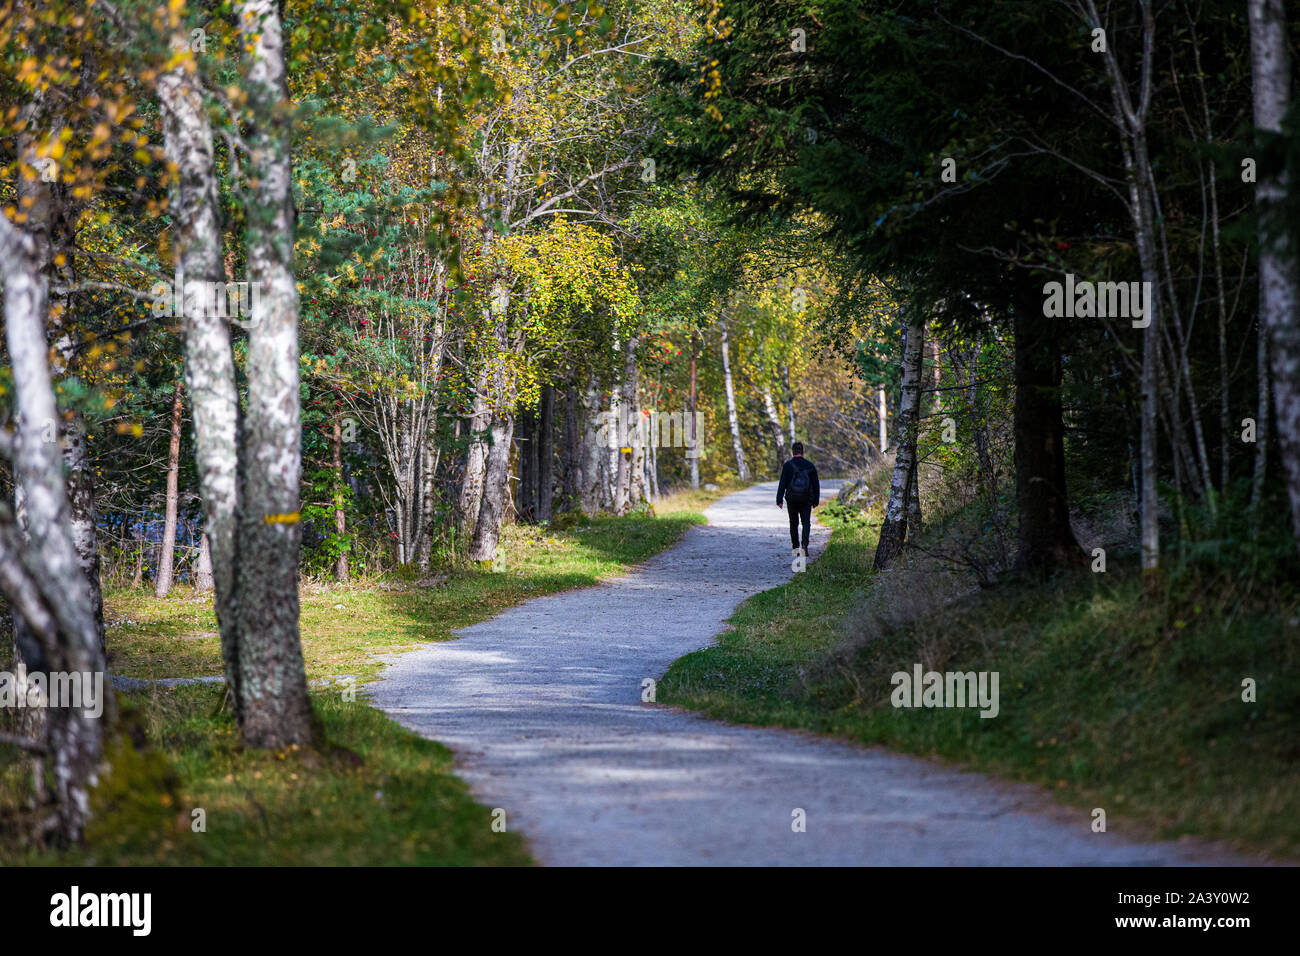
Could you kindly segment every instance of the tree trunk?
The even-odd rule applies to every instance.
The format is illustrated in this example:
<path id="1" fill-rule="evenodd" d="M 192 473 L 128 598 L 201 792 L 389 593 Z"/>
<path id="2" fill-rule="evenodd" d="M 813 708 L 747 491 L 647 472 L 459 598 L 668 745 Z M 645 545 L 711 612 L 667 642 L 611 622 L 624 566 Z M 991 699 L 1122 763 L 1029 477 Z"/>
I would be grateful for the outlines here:
<path id="1" fill-rule="evenodd" d="M 649 425 L 646 448 L 646 480 L 649 498 L 653 501 L 658 501 L 660 495 L 659 490 L 657 465 L 658 461 L 659 433 L 659 427 L 658 393 L 656 389 L 652 415 Z"/>
<path id="2" fill-rule="evenodd" d="M 227 687 L 238 719 L 240 703 L 238 654 L 239 628 L 234 603 L 236 538 L 238 507 L 238 448 L 239 408 L 230 327 L 187 285 L 222 281 L 221 244 L 212 133 L 192 63 L 182 63 L 159 77 L 157 88 L 161 107 L 166 157 L 179 170 L 169 209 L 173 220 L 177 287 L 182 297 L 186 379 L 194 425 L 196 465 L 205 518 L 205 536 L 209 543 L 214 592 L 214 608 L 219 626 Z M 180 33 L 172 42 L 180 54 L 190 58 L 188 36 Z"/>
<path id="3" fill-rule="evenodd" d="M 937 335 L 933 335 L 930 340 L 930 346 L 932 366 L 932 387 L 933 395 L 932 412 L 941 412 L 943 405 L 941 351 Z"/>
<path id="4" fill-rule="evenodd" d="M 915 318 L 908 321 L 903 333 L 901 399 L 895 423 L 898 445 L 888 501 L 873 564 L 875 571 L 888 569 L 902 550 L 906 538 L 916 457 L 916 442 L 922 385 L 923 353 L 925 322 L 923 318 Z"/>
<path id="5" fill-rule="evenodd" d="M 607 433 L 608 440 L 600 461 L 601 467 L 600 493 L 601 505 L 617 514 L 618 471 L 624 439 L 626 435 L 625 419 L 620 405 L 619 388 L 616 386 L 610 389 L 608 409 L 606 409 Z"/>
<path id="6" fill-rule="evenodd" d="M 533 522 L 537 520 L 538 483 L 537 412 L 532 409 L 524 409 L 517 418 L 517 443 L 519 447 L 519 478 L 516 494 L 516 511 L 520 521 Z"/>
<path id="7" fill-rule="evenodd" d="M 1143 280 L 1152 291 L 1143 339 L 1143 358 L 1141 376 L 1141 530 L 1142 568 L 1150 589 L 1159 569 L 1160 549 L 1159 535 L 1158 462 L 1159 374 L 1162 290 L 1156 245 L 1155 184 L 1148 156 L 1146 123 L 1154 87 L 1152 83 L 1155 18 L 1149 0 L 1141 0 L 1143 58 L 1136 104 L 1121 70 L 1114 47 L 1103 50 L 1112 100 L 1112 120 L 1121 134 L 1120 142 L 1129 193 L 1129 211 L 1132 219 Z M 1093 0 L 1087 0 L 1087 11 L 1091 22 L 1100 28 L 1100 19 Z"/>
<path id="8" fill-rule="evenodd" d="M 430 431 L 430 425 L 426 423 L 424 436 L 421 442 L 422 454 L 420 476 L 420 536 L 417 543 L 417 564 L 422 572 L 427 572 L 431 566 L 437 499 L 436 477 L 441 459 L 441 450 Z"/>
<path id="9" fill-rule="evenodd" d="M 647 417 L 638 406 L 636 411 L 632 433 L 631 473 L 629 491 L 630 502 L 635 506 L 651 500 L 650 483 L 647 472 L 648 453 L 646 444 L 647 424 Z"/>
<path id="10" fill-rule="evenodd" d="M 194 586 L 196 591 L 203 592 L 212 590 L 214 586 L 213 579 L 213 570 L 209 540 L 207 533 L 203 532 L 200 536 L 200 541 L 198 557 L 196 563 Z"/>
<path id="11" fill-rule="evenodd" d="M 623 400 L 621 387 L 616 398 L 617 420 L 620 433 L 612 470 L 615 477 L 613 497 L 613 510 L 616 515 L 624 515 L 629 512 L 631 503 L 632 462 L 631 433 L 632 417 L 629 409 Z"/>
<path id="12" fill-rule="evenodd" d="M 1230 366 L 1227 338 L 1228 314 L 1223 266 L 1219 205 L 1217 195 L 1217 178 L 1214 160 L 1206 161 L 1205 181 L 1208 188 L 1210 225 L 1214 269 L 1219 361 L 1219 419 L 1220 441 L 1219 484 L 1224 494 L 1228 494 L 1231 478 L 1231 459 L 1230 444 L 1233 430 L 1231 412 Z M 1213 115 L 1210 108 L 1201 60 L 1199 40 L 1194 30 L 1190 37 L 1204 122 L 1206 144 L 1215 144 Z"/>
<path id="13" fill-rule="evenodd" d="M 699 489 L 699 479 L 700 437 L 697 433 L 698 416 L 697 373 L 697 332 L 691 331 L 691 349 L 689 369 L 689 380 L 688 413 L 686 426 L 688 438 L 686 455 L 688 464 L 690 485 L 691 489 Z"/>
<path id="14" fill-rule="evenodd" d="M 30 240 L 33 260 L 46 295 L 43 320 L 47 341 L 53 346 L 51 375 L 56 380 L 70 373 L 78 346 L 71 331 L 71 290 L 75 284 L 76 211 L 69 205 L 65 185 L 46 183 L 42 177 L 19 175 L 16 190 L 21 207 L 26 210 L 25 236 Z M 69 508 L 68 525 L 87 583 L 101 654 L 105 646 L 94 484 L 85 419 L 80 411 L 72 411 L 59 427 Z M 63 127 L 62 118 L 43 116 L 44 98 L 38 93 L 23 110 L 18 141 L 22 162 L 35 165 L 38 127 L 49 120 L 56 129 Z"/>
<path id="15" fill-rule="evenodd" d="M 1160 324 L 1160 285 L 1154 238 L 1154 211 L 1151 205 L 1149 192 L 1139 181 L 1134 201 L 1138 218 L 1136 225 L 1139 257 L 1142 263 L 1143 280 L 1153 290 L 1149 307 L 1148 326 L 1144 329 L 1141 383 L 1142 404 L 1141 419 L 1142 501 L 1141 530 L 1143 571 L 1149 578 L 1159 570 L 1160 557 L 1158 475 L 1158 423 Z M 1135 137 L 1134 154 L 1138 175 L 1149 169 L 1143 133 Z"/>
<path id="16" fill-rule="evenodd" d="M 1288 187 L 1285 169 L 1261 168 L 1256 187 L 1256 201 L 1260 222 L 1260 318 L 1268 338 L 1267 346 L 1271 359 L 1273 412 L 1286 479 L 1295 542 L 1300 548 L 1300 316 L 1300 283 L 1293 224 L 1282 222 L 1280 212 Z M 1291 66 L 1283 0 L 1249 0 L 1255 127 L 1265 133 L 1279 133 L 1290 101 Z"/>
<path id="17" fill-rule="evenodd" d="M 878 408 L 879 446 L 882 459 L 887 453 L 888 444 L 887 437 L 887 398 L 885 389 L 883 385 L 878 388 Z"/>
<path id="18" fill-rule="evenodd" d="M 147 543 L 145 514 L 142 508 L 140 520 L 137 529 L 136 539 L 135 560 L 132 583 L 132 587 L 137 589 L 143 586 L 144 559 Z"/>
<path id="19" fill-rule="evenodd" d="M 1062 567 L 1078 561 L 1082 555 L 1069 523 L 1063 444 L 1064 431 L 1061 400 L 1062 368 L 1057 325 L 1043 317 L 1041 304 L 1025 292 L 1014 305 L 1015 400 L 1014 420 L 1016 496 L 1019 513 L 1019 539 L 1015 568 L 1017 575 L 1042 579 Z"/>
<path id="20" fill-rule="evenodd" d="M 764 385 L 761 390 L 761 396 L 767 416 L 774 444 L 777 460 L 777 469 L 779 473 L 787 457 L 784 436 L 779 417 L 773 398 L 770 387 Z"/>
<path id="21" fill-rule="evenodd" d="M 332 452 L 334 519 L 336 534 L 341 536 L 346 533 L 346 516 L 343 499 L 342 430 L 341 414 L 336 413 L 334 417 L 331 444 Z M 346 548 L 341 547 L 335 562 L 335 578 L 339 581 L 346 581 L 349 576 L 348 554 Z"/>
<path id="22" fill-rule="evenodd" d="M 415 404 L 411 399 L 391 402 L 384 419 L 382 437 L 385 447 L 385 454 L 394 483 L 390 504 L 396 529 L 396 559 L 399 564 L 407 565 L 417 561 L 417 552 L 422 535 L 422 490 L 421 473 L 426 426 L 422 413 L 418 415 Z"/>
<path id="23" fill-rule="evenodd" d="M 791 447 L 796 439 L 796 423 L 794 401 L 794 394 L 791 386 L 788 366 L 783 363 L 781 369 L 784 396 L 788 409 L 788 440 Z"/>
<path id="24" fill-rule="evenodd" d="M 552 516 L 553 496 L 554 424 L 555 390 L 553 386 L 547 385 L 542 389 L 537 430 L 537 510 L 536 517 L 539 522 L 549 522 Z"/>
<path id="25" fill-rule="evenodd" d="M 724 318 L 721 323 L 721 349 L 729 424 L 736 460 L 738 477 L 743 482 L 749 481 L 750 475 L 741 440 L 729 353 L 729 332 L 727 322 Z"/>
<path id="26" fill-rule="evenodd" d="M 183 412 L 183 379 L 178 376 L 173 395 L 166 490 L 165 515 L 164 528 L 155 588 L 155 598 L 166 598 L 174 581 L 174 565 L 175 541 L 179 499 L 179 457 Z"/>
<path id="27" fill-rule="evenodd" d="M 581 491 L 583 485 L 582 474 L 583 465 L 582 446 L 582 426 L 577 387 L 571 380 L 565 391 L 565 409 L 564 432 L 562 455 L 562 486 L 559 510 L 563 512 L 572 511 L 579 506 Z"/>
<path id="28" fill-rule="evenodd" d="M 43 630 L 38 618 L 44 608 L 44 598 L 38 595 L 34 599 L 26 585 L 36 588 L 36 581 L 31 581 L 29 571 L 31 547 L 26 512 L 26 498 L 21 481 L 14 480 L 14 524 L 11 547 L 17 567 L 4 563 L 6 587 L 3 592 L 8 600 L 13 639 L 14 692 L 16 700 L 28 700 L 29 688 L 35 691 L 41 703 L 45 702 L 19 665 L 29 673 L 46 673 L 51 669 L 45 648 L 58 640 L 57 624 L 47 624 Z M 29 740 L 45 740 L 47 724 L 44 707 L 38 706 L 17 709 L 14 719 L 14 731 Z M 43 762 L 39 754 L 32 754 L 32 773 L 37 806 L 45 805 L 47 799 Z M 0 511 L 0 537 L 7 531 Z"/>
<path id="29" fill-rule="evenodd" d="M 249 747 L 273 749 L 312 745 L 312 716 L 299 635 L 298 567 L 301 535 L 299 490 L 301 466 L 301 420 L 299 392 L 298 294 L 293 269 L 295 222 L 292 189 L 291 132 L 285 69 L 285 42 L 275 0 L 240 0 L 237 6 L 241 37 L 250 53 L 247 78 L 251 111 L 248 133 L 252 156 L 250 178 L 254 180 L 247 226 L 248 279 L 261 291 L 250 312 L 247 371 L 248 384 L 241 467 L 238 560 L 236 574 L 240 628 L 239 663 L 243 741 Z"/>
<path id="30" fill-rule="evenodd" d="M 478 562 L 491 561 L 496 554 L 509 484 L 509 463 L 514 423 L 514 416 L 511 410 L 497 411 L 493 419 L 491 429 L 491 444 L 488 448 L 483 491 L 479 514 L 469 551 L 470 560 Z"/>
<path id="31" fill-rule="evenodd" d="M 919 458 L 914 450 L 913 460 L 908 479 L 907 536 L 907 540 L 912 540 L 923 531 L 923 519 L 919 494 Z"/>
<path id="32" fill-rule="evenodd" d="M 638 343 L 637 337 L 633 336 L 624 344 L 624 364 L 619 388 L 615 394 L 615 405 L 619 432 L 615 472 L 614 513 L 620 515 L 628 513 L 634 501 L 633 480 L 637 438 L 634 433 L 638 427 L 636 350 Z"/>
<path id="33" fill-rule="evenodd" d="M 1220 385 L 1219 421 L 1220 427 L 1220 486 L 1224 494 L 1228 493 L 1231 478 L 1230 463 L 1230 444 L 1232 431 L 1231 410 L 1230 367 L 1227 340 L 1227 324 L 1228 320 L 1222 262 L 1218 204 L 1213 161 L 1207 161 L 1211 211 L 1212 235 L 1216 284 Z"/>
<path id="34" fill-rule="evenodd" d="M 63 439 L 63 456 L 69 502 L 69 525 L 82 570 L 87 582 L 97 637 L 102 651 L 106 653 L 96 507 L 93 472 L 84 417 L 78 412 L 65 425 Z"/>
<path id="35" fill-rule="evenodd" d="M 468 553 L 470 560 L 482 563 L 495 557 L 506 508 L 510 503 L 510 465 L 515 421 L 514 414 L 517 398 L 510 372 L 499 359 L 494 364 L 489 405 L 492 410 L 491 427 L 491 445 L 486 449 L 482 497 Z M 496 319 L 495 337 L 497 352 L 503 355 L 510 347 L 507 306 Z"/>
<path id="36" fill-rule="evenodd" d="M 69 525 L 69 504 L 58 442 L 49 439 L 57 430 L 58 412 L 47 356 L 47 291 L 32 237 L 19 232 L 4 215 L 0 215 L 0 270 L 4 277 L 5 333 L 11 367 L 18 424 L 13 459 L 15 485 L 22 486 L 29 538 L 23 550 L 33 582 L 45 598 L 47 608 L 58 621 L 57 635 L 35 614 L 23 619 L 40 640 L 49 671 L 98 675 L 103 683 L 104 712 L 101 720 L 90 716 L 80 707 L 48 707 L 46 717 L 57 804 L 58 832 L 68 841 L 80 841 L 88 818 L 90 793 L 97 781 L 104 748 L 105 727 L 113 727 L 116 712 L 87 580 Z"/>
<path id="37" fill-rule="evenodd" d="M 1259 509 L 1262 502 L 1267 474 L 1272 397 L 1270 384 L 1271 374 L 1268 345 L 1268 333 L 1261 316 L 1257 325 L 1256 371 L 1257 375 L 1256 438 L 1251 498 L 1250 503 L 1252 529 L 1257 530 L 1260 517 Z"/>
<path id="38" fill-rule="evenodd" d="M 13 649 L 13 673 L 8 676 L 14 700 L 27 702 L 28 706 L 13 709 L 12 729 L 19 738 L 36 742 L 47 741 L 46 709 L 50 700 L 30 676 L 51 671 L 44 649 L 59 642 L 59 624 L 38 582 L 41 576 L 40 569 L 32 563 L 30 541 L 19 525 L 0 520 L 0 592 L 8 601 L 15 626 L 15 639 Z M 40 753 L 32 752 L 31 761 L 35 806 L 43 808 L 48 802 L 44 761 Z M 38 839 L 45 834 L 37 832 Z"/>
<path id="39" fill-rule="evenodd" d="M 582 443 L 583 461 L 581 477 L 580 497 L 582 510 L 589 515 L 597 513 L 602 508 L 601 469 L 601 457 L 608 454 L 608 419 L 603 413 L 600 402 L 600 393 L 595 383 L 589 383 L 582 393 L 583 439 Z"/>
<path id="40" fill-rule="evenodd" d="M 643 414 L 640 403 L 639 375 L 634 365 L 633 374 L 634 378 L 630 387 L 625 387 L 625 394 L 629 407 L 629 424 L 628 447 L 630 447 L 628 496 L 630 508 L 649 500 L 648 483 L 646 477 L 646 447 L 648 428 L 647 416 Z"/>
<path id="41" fill-rule="evenodd" d="M 487 366 L 479 371 L 472 401 L 472 409 L 469 421 L 469 441 L 460 498 L 460 519 L 463 537 L 467 538 L 473 535 L 481 505 L 487 449 L 484 438 L 489 427 L 491 412 L 487 398 L 487 393 L 489 382 Z"/>

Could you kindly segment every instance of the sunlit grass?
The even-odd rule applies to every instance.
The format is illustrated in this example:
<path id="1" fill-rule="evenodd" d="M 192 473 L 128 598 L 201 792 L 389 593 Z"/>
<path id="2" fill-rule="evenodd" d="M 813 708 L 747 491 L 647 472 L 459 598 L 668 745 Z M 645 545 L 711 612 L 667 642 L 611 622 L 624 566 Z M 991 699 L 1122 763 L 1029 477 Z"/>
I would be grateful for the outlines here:
<path id="1" fill-rule="evenodd" d="M 469 568 L 431 572 L 429 582 L 397 580 L 359 586 L 309 584 L 300 589 L 302 646 L 309 680 L 347 674 L 362 679 L 375 677 L 382 666 L 376 655 L 408 649 L 422 642 L 451 639 L 453 630 L 479 621 L 532 597 L 594 584 L 652 556 L 678 540 L 688 527 L 704 520 L 699 512 L 672 505 L 661 516 L 594 517 L 562 532 L 526 525 L 507 525 L 502 536 L 507 568 L 502 573 Z M 148 679 L 217 675 L 222 672 L 220 644 L 211 596 L 199 596 L 183 586 L 160 600 L 148 588 L 111 591 L 106 597 L 110 667 L 114 673 Z"/>
<path id="2" fill-rule="evenodd" d="M 515 865 L 531 863 L 524 844 L 513 832 L 494 832 L 490 809 L 476 803 L 452 770 L 451 752 L 402 728 L 357 696 L 352 702 L 336 690 L 312 694 L 320 731 L 319 749 L 284 753 L 243 751 L 219 686 L 199 685 L 119 694 L 125 720 L 149 746 L 118 753 L 92 799 L 95 821 L 85 848 L 57 853 L 24 842 L 32 824 L 30 771 L 12 746 L 0 744 L 0 864 Z M 532 597 L 600 582 L 669 547 L 704 516 L 683 506 L 658 517 L 584 518 L 564 531 L 509 525 L 504 536 L 506 571 L 436 570 L 424 579 L 333 585 L 307 583 L 300 590 L 302 642 L 309 678 L 377 677 L 382 666 L 376 655 L 452 638 L 454 631 Z M 106 597 L 111 671 L 140 679 L 221 674 L 220 644 L 210 598 L 179 586 L 167 599 L 155 599 L 150 589 L 112 590 Z"/>

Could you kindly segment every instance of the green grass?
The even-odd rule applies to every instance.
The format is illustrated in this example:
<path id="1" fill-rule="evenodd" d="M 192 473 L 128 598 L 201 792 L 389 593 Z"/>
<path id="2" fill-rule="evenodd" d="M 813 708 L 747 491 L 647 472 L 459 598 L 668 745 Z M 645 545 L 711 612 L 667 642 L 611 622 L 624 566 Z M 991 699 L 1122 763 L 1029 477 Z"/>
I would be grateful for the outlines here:
<path id="1" fill-rule="evenodd" d="M 493 832 L 491 809 L 475 803 L 453 771 L 450 751 L 405 730 L 359 698 L 348 703 L 338 691 L 312 694 L 323 737 L 318 750 L 272 753 L 243 750 L 230 716 L 220 710 L 223 689 L 204 685 L 118 695 L 134 746 L 111 754 L 113 770 L 91 797 L 96 823 L 82 848 L 58 851 L 26 845 L 20 835 L 30 829 L 30 774 L 12 746 L 0 744 L 0 865 L 28 864 L 451 865 L 523 865 L 531 862 L 522 839 L 511 832 Z M 505 529 L 506 572 L 463 569 L 438 572 L 430 582 L 388 581 L 368 585 L 306 586 L 302 589 L 302 639 L 309 678 L 348 674 L 372 680 L 383 666 L 375 655 L 452 638 L 451 632 L 535 596 L 595 584 L 671 546 L 692 525 L 705 521 L 695 508 L 710 499 L 693 496 L 664 500 L 658 516 L 594 517 L 560 532 L 518 525 Z M 180 587 L 162 601 L 144 589 L 112 591 L 106 597 L 111 671 L 137 677 L 194 676 L 221 673 L 220 648 L 210 599 Z M 205 811 L 206 832 L 194 832 L 195 808 Z"/>
<path id="2" fill-rule="evenodd" d="M 213 715 L 222 698 L 220 689 L 199 686 L 119 696 L 154 743 L 153 749 L 116 758 L 113 775 L 98 787 L 92 802 L 96 822 L 84 849 L 53 852 L 18 847 L 8 834 L 0 847 L 0 861 L 7 865 L 526 865 L 531 862 L 522 838 L 510 831 L 493 832 L 490 809 L 476 804 L 453 771 L 450 750 L 406 731 L 363 702 L 345 703 L 338 694 L 312 696 L 328 742 L 318 751 L 280 753 L 243 751 L 229 718 Z M 202 810 L 205 832 L 195 832 L 196 810 Z"/>
<path id="3" fill-rule="evenodd" d="M 982 591 L 939 606 L 926 606 L 924 572 L 906 568 L 875 576 L 869 571 L 878 529 L 874 521 L 840 515 L 826 519 L 837 528 L 826 554 L 788 585 L 753 597 L 740 607 L 719 645 L 677 660 L 659 686 L 659 700 L 736 722 L 798 728 L 953 761 L 972 769 L 1045 785 L 1070 806 L 1107 809 L 1110 829 L 1175 837 L 1190 833 L 1282 859 L 1300 855 L 1300 602 L 1284 572 L 1270 581 L 1223 567 L 1185 573 L 1159 600 L 1144 600 L 1137 570 L 1112 556 L 1107 574 L 1067 573 L 1043 587 L 1009 586 Z M 983 720 L 976 709 L 896 709 L 890 705 L 891 675 L 920 663 L 928 670 L 1000 672 L 1000 715 Z M 1242 679 L 1257 681 L 1258 702 L 1242 702 Z"/>
<path id="4" fill-rule="evenodd" d="M 705 521 L 697 511 L 666 511 L 657 516 L 593 517 L 563 532 L 524 525 L 508 525 L 502 533 L 507 569 L 500 573 L 466 567 L 434 573 L 434 587 L 403 580 L 363 585 L 307 585 L 300 590 L 302 644 L 308 675 L 312 680 L 347 673 L 363 681 L 377 676 L 383 665 L 374 655 L 403 650 L 425 641 L 450 640 L 452 630 L 480 621 L 530 598 L 594 584 L 652 556 L 677 541 L 689 526 Z M 222 673 L 219 638 L 210 596 L 197 596 L 181 587 L 166 599 L 156 599 L 150 589 L 115 590 L 106 595 L 110 668 L 113 672 L 148 679 L 213 675 Z"/>

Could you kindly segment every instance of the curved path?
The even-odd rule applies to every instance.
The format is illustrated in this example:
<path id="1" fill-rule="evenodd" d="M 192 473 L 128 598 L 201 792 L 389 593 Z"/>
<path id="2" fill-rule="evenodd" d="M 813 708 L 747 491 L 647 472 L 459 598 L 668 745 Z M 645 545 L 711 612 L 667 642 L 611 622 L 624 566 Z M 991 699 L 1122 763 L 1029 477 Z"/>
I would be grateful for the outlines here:
<path id="1" fill-rule="evenodd" d="M 458 772 L 484 805 L 505 810 L 507 827 L 525 834 L 538 861 L 554 865 L 862 865 L 1151 865 L 1233 861 L 1179 844 L 1126 842 L 1118 832 L 1092 833 L 1089 813 L 1057 807 L 1038 790 L 944 767 L 926 760 L 785 731 L 733 726 L 641 701 L 643 680 L 660 678 L 674 659 L 711 643 L 737 605 L 750 594 L 781 584 L 790 576 L 786 515 L 774 506 L 775 484 L 768 483 L 728 496 L 708 508 L 709 526 L 690 529 L 682 542 L 627 575 L 595 587 L 536 599 L 459 632 L 460 638 L 391 657 L 384 679 L 370 686 L 372 701 L 404 726 L 453 748 Z M 830 532 L 815 525 L 811 554 L 818 555 Z M 794 810 L 806 814 L 806 832 L 793 832 Z"/>

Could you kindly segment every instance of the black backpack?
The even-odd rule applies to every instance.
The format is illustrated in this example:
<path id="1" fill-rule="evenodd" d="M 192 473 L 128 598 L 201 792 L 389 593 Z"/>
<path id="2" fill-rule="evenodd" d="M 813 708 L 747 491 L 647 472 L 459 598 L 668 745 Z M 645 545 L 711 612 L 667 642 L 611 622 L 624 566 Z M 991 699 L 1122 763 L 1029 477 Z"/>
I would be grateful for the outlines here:
<path id="1" fill-rule="evenodd" d="M 804 503 L 809 497 L 811 483 L 809 476 L 809 469 L 804 469 L 792 461 L 793 475 L 785 493 L 786 500 L 796 503 Z"/>

